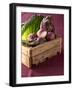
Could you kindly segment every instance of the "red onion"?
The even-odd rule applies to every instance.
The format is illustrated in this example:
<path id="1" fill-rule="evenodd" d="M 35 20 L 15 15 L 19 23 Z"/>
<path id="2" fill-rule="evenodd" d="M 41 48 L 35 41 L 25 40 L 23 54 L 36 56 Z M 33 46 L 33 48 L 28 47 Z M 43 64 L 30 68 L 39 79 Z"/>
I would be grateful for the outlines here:
<path id="1" fill-rule="evenodd" d="M 48 32 L 46 38 L 47 40 L 51 40 L 55 39 L 55 33 L 53 32 Z"/>
<path id="2" fill-rule="evenodd" d="M 47 31 L 43 30 L 39 30 L 37 33 L 37 36 L 40 38 L 45 38 L 47 34 Z"/>
<path id="3" fill-rule="evenodd" d="M 28 41 L 32 41 L 37 40 L 37 35 L 33 33 L 32 33 L 28 35 Z"/>

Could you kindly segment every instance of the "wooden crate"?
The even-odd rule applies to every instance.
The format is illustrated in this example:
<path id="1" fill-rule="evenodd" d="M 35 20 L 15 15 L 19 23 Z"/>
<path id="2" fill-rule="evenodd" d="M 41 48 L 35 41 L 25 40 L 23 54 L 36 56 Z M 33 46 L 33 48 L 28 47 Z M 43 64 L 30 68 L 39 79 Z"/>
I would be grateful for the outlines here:
<path id="1" fill-rule="evenodd" d="M 55 39 L 47 42 L 45 42 L 42 44 L 38 45 L 34 47 L 27 47 L 22 45 L 22 63 L 28 67 L 29 68 L 33 67 L 32 66 L 32 64 L 34 64 L 38 65 L 38 64 L 43 62 L 47 59 L 44 59 L 48 57 L 49 58 L 57 54 L 58 52 L 61 53 L 62 42 L 62 38 L 59 37 Z"/>

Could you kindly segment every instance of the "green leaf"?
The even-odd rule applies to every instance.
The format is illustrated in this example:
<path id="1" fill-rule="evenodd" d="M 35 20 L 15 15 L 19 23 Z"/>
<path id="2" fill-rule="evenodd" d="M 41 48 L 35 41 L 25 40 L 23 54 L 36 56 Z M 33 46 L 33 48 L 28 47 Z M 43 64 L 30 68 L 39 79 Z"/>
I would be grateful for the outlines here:
<path id="1" fill-rule="evenodd" d="M 25 22 L 25 23 L 21 28 L 22 41 L 23 40 L 27 40 L 29 34 L 31 33 L 35 33 L 39 30 L 41 21 L 42 21 L 43 17 L 44 16 L 32 16 L 29 20 Z"/>

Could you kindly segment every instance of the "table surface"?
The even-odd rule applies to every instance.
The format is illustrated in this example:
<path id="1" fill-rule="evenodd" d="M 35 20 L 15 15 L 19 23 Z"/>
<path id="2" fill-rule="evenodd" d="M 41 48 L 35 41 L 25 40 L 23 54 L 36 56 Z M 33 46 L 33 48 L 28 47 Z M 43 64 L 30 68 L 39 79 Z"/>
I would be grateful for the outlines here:
<path id="1" fill-rule="evenodd" d="M 28 77 L 41 76 L 51 76 L 64 75 L 64 56 L 63 51 L 61 54 L 54 56 L 51 58 L 47 58 L 49 59 L 44 62 L 39 64 L 38 66 L 34 65 L 33 65 L 31 69 L 30 69 L 24 65 L 22 63 L 21 68 L 21 76 L 24 77 Z"/>

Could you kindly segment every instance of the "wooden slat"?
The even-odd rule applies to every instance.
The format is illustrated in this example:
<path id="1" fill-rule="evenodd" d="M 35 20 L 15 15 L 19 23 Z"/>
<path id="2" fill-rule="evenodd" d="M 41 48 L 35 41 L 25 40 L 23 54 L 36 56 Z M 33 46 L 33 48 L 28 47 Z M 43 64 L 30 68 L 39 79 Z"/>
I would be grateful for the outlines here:
<path id="1" fill-rule="evenodd" d="M 23 64 L 29 68 L 31 68 L 32 63 L 31 62 L 30 57 L 26 56 L 27 55 L 22 54 L 22 59 L 21 59 Z"/>
<path id="2" fill-rule="evenodd" d="M 22 45 L 21 49 L 22 53 L 23 53 L 28 56 L 30 56 L 31 50 L 33 48 L 29 47 L 26 47 Z"/>
<path id="3" fill-rule="evenodd" d="M 22 46 L 22 52 L 26 53 L 24 54 L 30 56 L 30 54 L 31 52 L 33 57 L 34 56 L 43 52 L 50 48 L 54 47 L 52 46 L 60 45 L 61 39 L 62 38 L 58 38 L 56 39 L 51 41 L 45 42 L 42 44 L 38 45 L 34 47 L 28 47 Z"/>
<path id="4" fill-rule="evenodd" d="M 47 57 L 51 57 L 57 54 L 57 52 L 60 52 L 61 54 L 62 42 L 62 38 L 58 38 L 56 39 L 51 41 L 45 42 L 42 44 L 38 45 L 34 47 L 28 47 L 22 46 L 21 50 L 22 48 L 22 63 L 28 67 L 31 68 L 32 64 L 34 64 L 38 65 L 40 63 L 44 62 L 45 58 Z"/>
<path id="5" fill-rule="evenodd" d="M 57 52 L 60 52 L 60 47 L 58 46 L 56 47 L 55 47 L 42 53 L 31 58 L 33 58 L 33 64 L 35 64 L 42 63 L 46 57 L 50 57 L 49 58 L 57 54 Z M 36 63 L 37 62 L 39 63 Z"/>
<path id="6" fill-rule="evenodd" d="M 32 49 L 32 56 L 36 56 L 36 55 L 41 53 L 47 50 L 48 49 L 49 49 L 57 45 L 61 46 L 60 45 L 60 42 L 61 38 L 59 38 L 48 42 L 46 42 L 43 44 L 37 46 L 33 48 Z"/>

